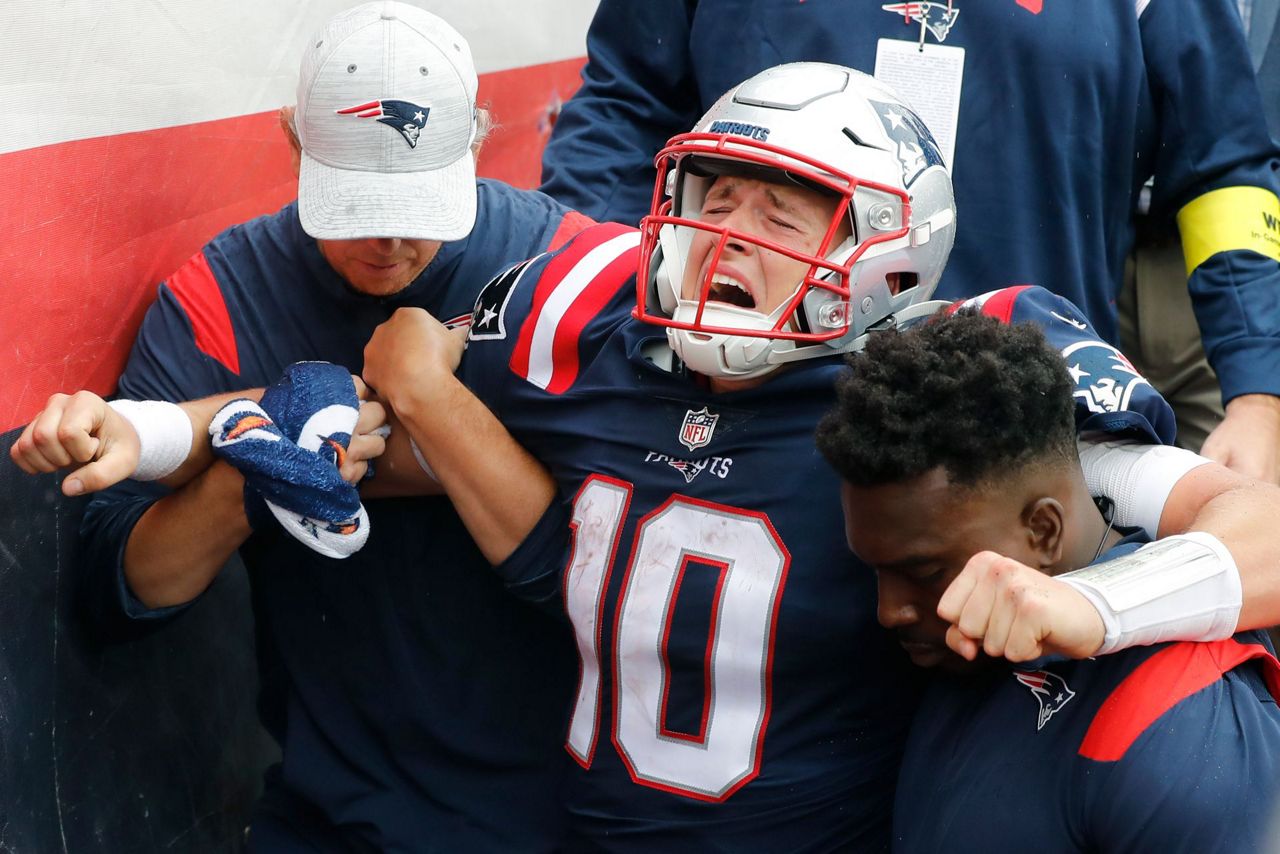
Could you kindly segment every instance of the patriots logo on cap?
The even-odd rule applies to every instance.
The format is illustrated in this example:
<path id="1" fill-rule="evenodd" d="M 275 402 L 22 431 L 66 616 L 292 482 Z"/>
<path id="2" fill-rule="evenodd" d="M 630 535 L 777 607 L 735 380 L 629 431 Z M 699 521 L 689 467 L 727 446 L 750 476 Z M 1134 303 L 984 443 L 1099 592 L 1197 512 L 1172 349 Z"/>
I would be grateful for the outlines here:
<path id="1" fill-rule="evenodd" d="M 1040 670 L 1038 671 L 1019 671 L 1014 673 L 1015 679 L 1032 692 L 1039 704 L 1037 731 L 1041 730 L 1053 715 L 1062 709 L 1075 695 L 1063 678 L 1049 671 Z"/>
<path id="2" fill-rule="evenodd" d="M 909 186 L 927 167 L 944 165 L 938 145 L 925 125 L 913 112 L 899 104 L 888 104 L 870 101 L 877 112 L 887 135 L 897 146 L 895 152 L 902 166 L 904 186 Z"/>
<path id="3" fill-rule="evenodd" d="M 396 100 L 376 100 L 360 105 L 334 111 L 340 115 L 355 115 L 359 118 L 373 118 L 399 132 L 412 149 L 416 147 L 422 130 L 427 122 L 431 107 L 423 107 L 408 101 Z"/>
<path id="4" fill-rule="evenodd" d="M 952 8 L 950 3 L 932 2 L 903 2 L 881 5 L 883 10 L 899 14 L 910 21 L 920 23 L 940 42 L 944 42 L 959 14 L 959 9 Z"/>

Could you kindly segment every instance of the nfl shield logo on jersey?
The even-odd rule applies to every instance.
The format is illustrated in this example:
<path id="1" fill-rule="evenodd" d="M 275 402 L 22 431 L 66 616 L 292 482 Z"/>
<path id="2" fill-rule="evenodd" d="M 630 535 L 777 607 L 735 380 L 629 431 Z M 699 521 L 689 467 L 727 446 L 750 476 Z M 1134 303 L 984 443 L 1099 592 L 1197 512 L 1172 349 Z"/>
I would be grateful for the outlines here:
<path id="1" fill-rule="evenodd" d="M 690 451 L 708 445 L 711 440 L 719 415 L 709 413 L 708 407 L 704 406 L 700 411 L 688 410 L 685 415 L 679 434 L 679 441 Z"/>

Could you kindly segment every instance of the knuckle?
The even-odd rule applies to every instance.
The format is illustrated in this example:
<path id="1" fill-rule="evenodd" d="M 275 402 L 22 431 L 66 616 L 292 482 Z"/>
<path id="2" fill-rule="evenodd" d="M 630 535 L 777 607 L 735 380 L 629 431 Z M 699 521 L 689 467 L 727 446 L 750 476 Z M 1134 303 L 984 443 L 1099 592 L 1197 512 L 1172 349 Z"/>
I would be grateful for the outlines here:
<path id="1" fill-rule="evenodd" d="M 45 425 L 40 424 L 35 426 L 32 431 L 31 436 L 33 443 L 36 447 L 44 448 L 57 443 L 57 437 L 55 428 Z"/>

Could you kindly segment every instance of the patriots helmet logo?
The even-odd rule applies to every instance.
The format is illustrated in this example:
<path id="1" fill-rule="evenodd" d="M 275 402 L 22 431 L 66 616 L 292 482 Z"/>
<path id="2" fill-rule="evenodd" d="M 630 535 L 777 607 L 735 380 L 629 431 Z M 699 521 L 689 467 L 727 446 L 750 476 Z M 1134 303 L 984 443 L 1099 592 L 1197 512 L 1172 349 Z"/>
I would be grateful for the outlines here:
<path id="1" fill-rule="evenodd" d="M 373 118 L 399 132 L 412 149 L 416 147 L 421 133 L 428 119 L 430 107 L 423 107 L 408 101 L 383 99 L 335 111 L 340 115 L 354 115 L 359 118 Z"/>
<path id="2" fill-rule="evenodd" d="M 901 2 L 882 5 L 883 10 L 902 15 L 909 21 L 919 23 L 925 28 L 940 42 L 945 41 L 959 14 L 960 9 L 954 8 L 950 3 L 938 2 Z"/>
<path id="3" fill-rule="evenodd" d="M 1015 671 L 1014 675 L 1018 682 L 1029 689 L 1038 701 L 1039 708 L 1037 731 L 1041 730 L 1053 715 L 1062 709 L 1075 695 L 1061 676 L 1045 670 L 1037 671 Z"/>
<path id="4" fill-rule="evenodd" d="M 868 101 L 876 109 L 887 135 L 896 145 L 895 152 L 901 164 L 904 186 L 910 186 L 919 175 L 931 166 L 944 164 L 938 145 L 924 123 L 911 111 L 899 105 Z"/>

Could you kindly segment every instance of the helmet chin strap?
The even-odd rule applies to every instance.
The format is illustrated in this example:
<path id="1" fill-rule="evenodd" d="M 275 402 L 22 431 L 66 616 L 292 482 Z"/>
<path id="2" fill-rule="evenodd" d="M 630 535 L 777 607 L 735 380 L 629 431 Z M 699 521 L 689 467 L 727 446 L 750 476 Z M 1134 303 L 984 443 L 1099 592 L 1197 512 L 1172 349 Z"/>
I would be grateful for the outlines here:
<path id="1" fill-rule="evenodd" d="M 838 348 L 833 348 L 824 344 L 815 344 L 778 349 L 779 342 L 768 339 L 751 339 L 744 336 L 710 336 L 724 341 L 714 347 L 718 357 L 718 370 L 702 370 L 683 355 L 674 335 L 678 330 L 668 330 L 672 347 L 687 365 L 697 372 L 728 379 L 748 379 L 760 377 L 788 363 L 863 350 L 871 334 L 898 330 L 923 322 L 951 304 L 948 300 L 934 300 L 907 305 L 884 318 L 876 327 Z M 730 373 L 723 357 L 723 348 L 744 341 L 763 341 L 766 352 L 764 360 L 743 371 Z M 712 342 L 707 342 L 708 349 L 712 348 Z"/>
<path id="2" fill-rule="evenodd" d="M 746 367 L 733 367 L 728 353 L 725 348 L 757 346 L 770 351 L 770 339 L 741 336 L 707 335 L 708 341 L 697 341 L 689 337 L 694 334 L 686 330 L 668 329 L 668 341 L 672 349 L 688 369 L 711 378 L 733 380 L 743 380 L 761 377 L 777 369 L 779 365 L 771 361 L 767 356 L 758 363 L 748 360 Z"/>
<path id="3" fill-rule="evenodd" d="M 731 379 L 747 379 L 757 377 L 775 369 L 779 362 L 776 356 L 794 349 L 794 342 L 758 336 L 709 333 L 672 328 L 668 330 L 668 339 L 673 349 L 691 370 L 710 376 Z M 714 326 L 764 331 L 771 330 L 783 314 L 788 302 L 784 302 L 768 315 L 752 310 L 726 305 L 704 305 L 703 310 L 703 323 Z M 699 301 L 680 299 L 672 318 L 692 320 L 698 310 Z"/>

